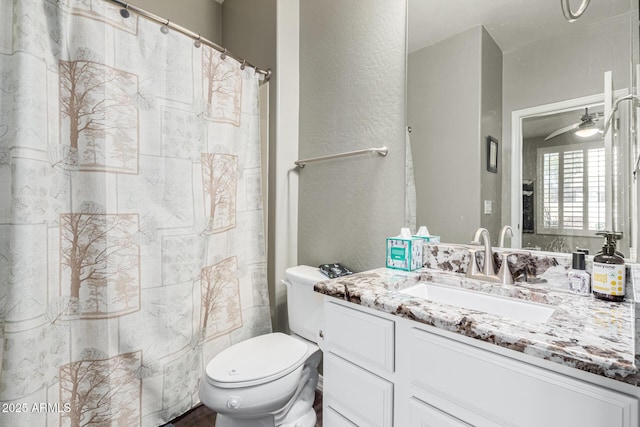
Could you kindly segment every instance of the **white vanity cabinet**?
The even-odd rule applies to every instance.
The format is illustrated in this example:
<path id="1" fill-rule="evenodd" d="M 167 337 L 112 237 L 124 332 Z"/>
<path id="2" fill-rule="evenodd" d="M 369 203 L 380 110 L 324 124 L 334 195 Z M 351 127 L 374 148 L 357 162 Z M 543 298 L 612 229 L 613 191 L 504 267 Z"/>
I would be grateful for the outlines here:
<path id="1" fill-rule="evenodd" d="M 466 427 L 470 426 L 567 427 L 635 427 L 640 426 L 637 388 L 576 370 L 576 378 L 520 360 L 531 356 L 506 357 L 505 350 L 489 351 L 486 343 L 476 344 L 474 340 L 385 313 L 325 297 L 324 354 L 324 409 L 326 426 Z M 585 381 L 584 376 L 595 377 L 593 382 Z"/>
<path id="2" fill-rule="evenodd" d="M 545 426 L 582 427 L 638 427 L 638 401 L 636 397 L 615 391 L 498 354 L 428 331 L 424 328 L 408 325 L 404 328 L 400 327 L 396 349 L 399 361 L 405 368 L 409 380 L 405 390 L 410 397 L 445 412 L 464 425 L 483 426 L 510 426 L 533 427 Z M 435 422 L 434 426 L 458 425 Z"/>
<path id="3" fill-rule="evenodd" d="M 325 305 L 325 323 L 323 334 L 325 347 L 323 359 L 324 386 L 323 399 L 323 411 L 330 414 L 336 425 L 372 426 L 389 427 L 393 426 L 393 381 L 395 346 L 395 322 L 375 315 L 327 301 Z M 329 421 L 325 421 L 327 426 L 334 426 Z"/>

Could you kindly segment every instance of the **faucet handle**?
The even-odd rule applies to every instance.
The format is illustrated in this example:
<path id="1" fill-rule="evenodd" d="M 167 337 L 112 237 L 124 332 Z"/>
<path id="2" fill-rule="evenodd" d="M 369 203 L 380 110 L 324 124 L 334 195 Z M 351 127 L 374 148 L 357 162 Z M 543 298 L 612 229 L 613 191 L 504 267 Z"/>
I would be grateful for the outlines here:
<path id="1" fill-rule="evenodd" d="M 480 273 L 478 266 L 477 261 L 476 255 L 477 249 L 471 248 L 466 248 L 466 250 L 468 250 L 470 254 L 470 259 L 467 267 L 466 276 L 469 277 L 478 276 Z"/>
<path id="2" fill-rule="evenodd" d="M 517 250 L 510 250 L 506 251 L 500 252 L 502 261 L 498 275 L 501 279 L 503 284 L 514 284 L 513 274 L 511 272 L 508 264 L 508 260 L 509 256 L 514 255 L 530 255 L 531 253 L 527 251 Z"/>
<path id="3" fill-rule="evenodd" d="M 515 254 L 511 252 L 504 252 L 500 255 L 502 256 L 502 260 L 499 272 L 498 271 L 498 276 L 501 280 L 503 284 L 510 285 L 514 283 L 513 276 L 510 269 L 508 263 L 508 257 Z"/>

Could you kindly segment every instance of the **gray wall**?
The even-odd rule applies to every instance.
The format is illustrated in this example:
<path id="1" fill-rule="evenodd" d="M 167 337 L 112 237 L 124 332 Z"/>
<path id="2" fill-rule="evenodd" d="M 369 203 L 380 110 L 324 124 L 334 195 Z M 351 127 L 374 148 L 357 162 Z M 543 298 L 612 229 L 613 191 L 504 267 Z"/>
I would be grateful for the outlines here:
<path id="1" fill-rule="evenodd" d="M 410 54 L 408 58 L 408 122 L 413 130 L 411 135 L 417 200 L 417 224 L 427 226 L 432 234 L 440 235 L 443 241 L 465 243 L 471 240 L 475 231 L 481 224 L 481 197 L 498 199 L 488 188 L 491 179 L 486 171 L 486 137 L 489 133 L 500 139 L 499 107 L 500 99 L 496 96 L 500 91 L 500 56 L 492 40 L 484 55 L 481 45 L 491 39 L 480 25 L 443 41 Z M 489 71 L 494 74 L 483 84 L 482 74 Z M 481 190 L 481 180 L 488 182 L 486 192 Z M 483 107 L 487 109 L 486 115 L 481 114 Z M 496 213 L 495 218 L 500 216 L 499 208 Z M 494 239 L 497 232 L 491 232 Z"/>
<path id="2" fill-rule="evenodd" d="M 270 68 L 275 72 L 276 60 L 276 0 L 225 0 L 222 6 L 223 25 L 222 30 L 222 39 L 225 47 L 241 57 L 246 58 L 256 65 L 263 69 Z M 275 92 L 275 88 L 271 85 L 271 91 Z"/>
<path id="3" fill-rule="evenodd" d="M 566 37 L 544 40 L 503 54 L 503 152 L 503 164 L 510 165 L 511 159 L 511 113 L 516 110 L 537 106 L 604 92 L 603 72 L 613 70 L 614 89 L 630 88 L 630 78 L 632 42 L 631 34 L 630 13 L 600 24 L 582 33 Z M 511 174 L 508 165 L 503 176 L 503 218 L 510 222 Z"/>
<path id="4" fill-rule="evenodd" d="M 299 172 L 299 220 L 298 259 L 301 264 L 317 265 L 327 262 L 340 262 L 356 271 L 385 266 L 385 238 L 397 234 L 404 221 L 405 153 L 406 0 L 300 0 L 300 131 L 299 154 L 301 158 L 325 155 L 385 145 L 389 147 L 389 155 L 384 158 L 374 154 L 309 164 Z"/>
<path id="5" fill-rule="evenodd" d="M 498 140 L 499 148 L 503 144 L 502 131 L 502 52 L 486 30 L 482 28 L 481 63 L 481 98 L 480 141 L 482 153 L 480 161 L 481 165 L 481 226 L 489 230 L 494 245 L 498 245 L 501 226 L 508 223 L 503 220 L 501 215 L 502 191 L 502 175 L 504 168 L 510 166 L 503 162 L 502 156 L 498 152 L 498 167 L 496 173 L 487 171 L 487 136 L 491 135 Z M 492 214 L 484 214 L 484 200 L 492 201 Z"/>
<path id="6" fill-rule="evenodd" d="M 219 45 L 222 45 L 222 8 L 220 4 L 213 0 L 182 0 L 178 2 L 175 0 L 135 0 L 130 3 L 186 28 Z"/>

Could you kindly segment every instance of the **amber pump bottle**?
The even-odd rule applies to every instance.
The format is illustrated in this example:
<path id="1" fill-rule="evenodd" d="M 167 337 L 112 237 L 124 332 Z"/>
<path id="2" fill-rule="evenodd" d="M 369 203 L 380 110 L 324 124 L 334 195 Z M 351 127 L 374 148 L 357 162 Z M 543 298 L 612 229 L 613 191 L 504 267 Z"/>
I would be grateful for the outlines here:
<path id="1" fill-rule="evenodd" d="M 625 288 L 625 265 L 624 258 L 616 253 L 616 241 L 622 238 L 622 233 L 616 232 L 600 232 L 596 234 L 605 237 L 605 243 L 602 248 L 602 251 L 595 255 L 593 261 L 592 284 L 592 290 L 595 297 L 603 300 L 620 302 L 624 300 Z"/>

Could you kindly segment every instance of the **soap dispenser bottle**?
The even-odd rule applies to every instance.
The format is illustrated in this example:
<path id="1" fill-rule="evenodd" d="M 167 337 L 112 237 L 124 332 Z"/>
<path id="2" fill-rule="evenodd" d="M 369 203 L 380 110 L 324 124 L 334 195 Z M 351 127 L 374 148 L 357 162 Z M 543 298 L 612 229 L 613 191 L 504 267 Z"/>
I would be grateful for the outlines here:
<path id="1" fill-rule="evenodd" d="M 600 232 L 596 234 L 606 237 L 605 243 L 602 248 L 602 251 L 595 255 L 593 260 L 592 283 L 592 289 L 595 297 L 603 300 L 620 302 L 624 300 L 625 288 L 625 265 L 624 258 L 616 253 L 616 241 L 622 238 L 622 233 L 616 232 Z"/>
<path id="2" fill-rule="evenodd" d="M 568 271 L 569 287 L 570 291 L 579 295 L 589 296 L 591 293 L 591 277 L 585 270 L 585 253 L 578 251 L 572 254 L 572 268 Z"/>

